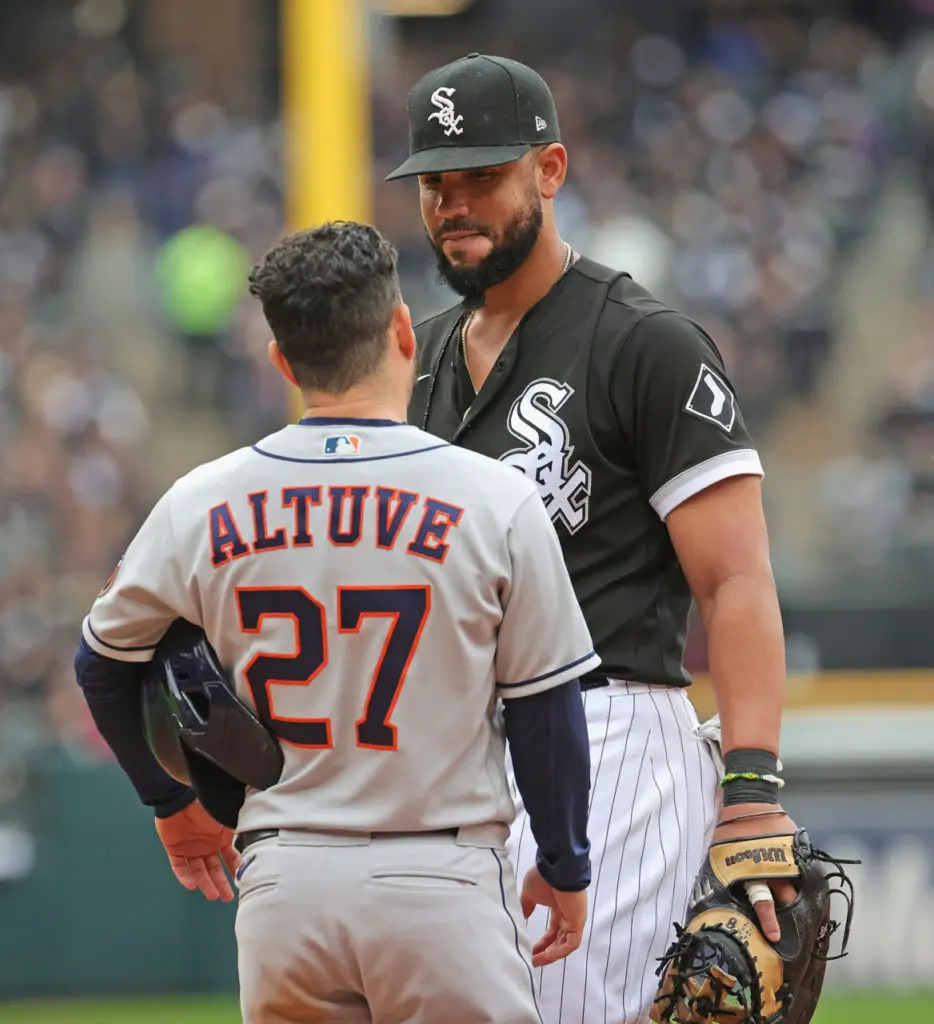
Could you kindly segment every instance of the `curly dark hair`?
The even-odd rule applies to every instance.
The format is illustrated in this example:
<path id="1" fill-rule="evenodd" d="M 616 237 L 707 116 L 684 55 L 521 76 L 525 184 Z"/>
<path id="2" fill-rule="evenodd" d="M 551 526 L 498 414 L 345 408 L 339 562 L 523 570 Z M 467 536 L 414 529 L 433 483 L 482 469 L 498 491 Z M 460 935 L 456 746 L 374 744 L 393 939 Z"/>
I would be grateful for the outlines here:
<path id="1" fill-rule="evenodd" d="M 335 221 L 289 235 L 272 248 L 249 274 L 250 293 L 260 300 L 266 318 L 281 351 L 302 388 L 339 395 L 376 371 L 383 360 L 392 313 L 402 300 L 397 270 L 398 251 L 375 227 L 351 221 Z"/>

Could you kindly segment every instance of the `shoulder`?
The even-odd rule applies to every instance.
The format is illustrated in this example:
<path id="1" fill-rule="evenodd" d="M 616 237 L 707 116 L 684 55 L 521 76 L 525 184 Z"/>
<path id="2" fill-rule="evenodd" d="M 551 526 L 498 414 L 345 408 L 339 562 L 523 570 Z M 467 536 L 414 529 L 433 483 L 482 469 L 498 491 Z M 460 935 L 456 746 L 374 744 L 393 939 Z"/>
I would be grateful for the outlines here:
<path id="1" fill-rule="evenodd" d="M 442 340 L 454 325 L 463 307 L 459 303 L 443 311 L 421 321 L 414 326 L 415 335 L 420 347 L 427 346 L 434 342 Z"/>
<path id="2" fill-rule="evenodd" d="M 417 344 L 418 356 L 418 364 L 420 368 L 430 369 L 439 355 L 443 345 L 457 322 L 462 310 L 461 304 L 457 304 L 415 325 L 414 330 Z"/>
<path id="3" fill-rule="evenodd" d="M 199 464 L 177 479 L 166 492 L 166 498 L 173 504 L 181 504 L 190 500 L 196 495 L 202 495 L 213 490 L 220 489 L 249 462 L 256 456 L 251 447 L 245 446 L 205 463 Z"/>
<path id="4" fill-rule="evenodd" d="M 604 311 L 598 328 L 600 347 L 612 365 L 624 354 L 634 361 L 662 361 L 679 357 L 711 359 L 722 370 L 722 358 L 714 341 L 702 326 L 685 314 L 666 304 L 626 273 L 615 272 L 591 260 L 582 260 L 582 272 L 592 280 L 608 282 Z"/>
<path id="5" fill-rule="evenodd" d="M 661 361 L 673 358 L 686 357 L 692 359 L 699 357 L 713 360 L 719 368 L 723 368 L 722 357 L 714 341 L 702 326 L 684 314 L 672 309 L 663 308 L 643 316 L 627 339 L 627 346 L 633 349 L 633 355 L 642 360 Z"/>
<path id="6" fill-rule="evenodd" d="M 456 482 L 456 489 L 473 509 L 484 508 L 495 514 L 495 518 L 509 521 L 519 507 L 531 496 L 538 496 L 538 489 L 534 481 L 522 472 L 491 457 L 454 445 L 446 444 L 427 456 L 437 461 L 439 470 L 444 464 L 443 478 Z M 425 438 L 437 444 L 438 439 L 429 434 L 424 434 Z"/>
<path id="7" fill-rule="evenodd" d="M 637 335 L 643 337 L 664 326 L 671 318 L 687 319 L 664 303 L 643 286 L 634 280 L 628 272 L 613 269 L 583 256 L 574 266 L 580 300 L 589 304 L 602 299 L 600 312 L 595 322 L 595 341 L 602 357 L 609 357 L 611 362 L 621 347 Z"/>
<path id="8" fill-rule="evenodd" d="M 537 493 L 537 486 L 526 474 L 496 459 L 462 447 L 458 445 L 450 445 L 443 449 L 447 458 L 460 469 L 470 473 L 472 486 L 478 486 L 484 492 L 496 495 L 502 494 L 504 498 L 512 496 L 522 500 L 530 494 Z"/>

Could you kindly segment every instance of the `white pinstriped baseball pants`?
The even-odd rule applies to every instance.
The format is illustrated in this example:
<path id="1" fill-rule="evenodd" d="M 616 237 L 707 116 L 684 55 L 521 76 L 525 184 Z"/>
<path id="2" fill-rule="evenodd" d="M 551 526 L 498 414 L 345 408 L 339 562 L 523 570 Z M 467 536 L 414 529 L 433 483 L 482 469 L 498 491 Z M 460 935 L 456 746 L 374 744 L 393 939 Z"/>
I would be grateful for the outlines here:
<path id="1" fill-rule="evenodd" d="M 698 718 L 685 690 L 620 682 L 584 693 L 591 752 L 591 799 L 588 832 L 592 850 L 592 881 L 589 890 L 589 918 L 581 948 L 563 961 L 535 971 L 535 982 L 543 1024 L 646 1024 L 657 986 L 656 963 L 674 936 L 672 922 L 684 920 L 690 892 L 713 831 L 718 802 L 717 771 L 709 746 L 698 734 Z M 517 798 L 517 813 L 508 848 L 520 880 L 534 861 L 535 845 L 521 801 Z M 539 907 L 527 923 L 532 944 L 546 931 L 547 914 Z"/>

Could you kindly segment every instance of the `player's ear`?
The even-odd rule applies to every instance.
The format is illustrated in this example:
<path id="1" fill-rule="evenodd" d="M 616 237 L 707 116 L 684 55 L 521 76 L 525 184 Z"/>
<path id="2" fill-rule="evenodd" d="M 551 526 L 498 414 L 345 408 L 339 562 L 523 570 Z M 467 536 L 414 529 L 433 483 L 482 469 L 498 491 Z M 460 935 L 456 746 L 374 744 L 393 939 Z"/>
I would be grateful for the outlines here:
<path id="1" fill-rule="evenodd" d="M 288 382 L 294 386 L 299 387 L 298 381 L 296 377 L 281 351 L 275 339 L 269 341 L 268 350 L 269 359 L 278 371 Z"/>
<path id="2" fill-rule="evenodd" d="M 566 148 L 561 143 L 552 143 L 542 148 L 537 154 L 539 185 L 542 198 L 547 199 L 553 199 L 566 179 L 568 158 Z"/>
<path id="3" fill-rule="evenodd" d="M 415 360 L 417 352 L 417 347 L 410 309 L 405 303 L 400 303 L 393 312 L 392 328 L 400 353 L 407 361 L 411 362 Z"/>

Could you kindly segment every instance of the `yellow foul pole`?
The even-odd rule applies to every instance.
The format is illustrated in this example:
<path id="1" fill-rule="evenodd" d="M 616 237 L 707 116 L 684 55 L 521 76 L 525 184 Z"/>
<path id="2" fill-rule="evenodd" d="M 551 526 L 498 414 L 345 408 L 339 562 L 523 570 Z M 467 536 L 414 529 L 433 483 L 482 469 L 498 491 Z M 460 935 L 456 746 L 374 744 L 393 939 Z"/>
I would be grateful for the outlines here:
<path id="1" fill-rule="evenodd" d="M 364 6 L 367 0 L 281 0 L 282 20 L 283 107 L 285 131 L 286 213 L 288 231 L 293 231 L 335 219 L 371 221 L 372 173 L 368 61 Z M 291 410 L 296 417 L 301 413 L 299 395 L 294 391 Z"/>

